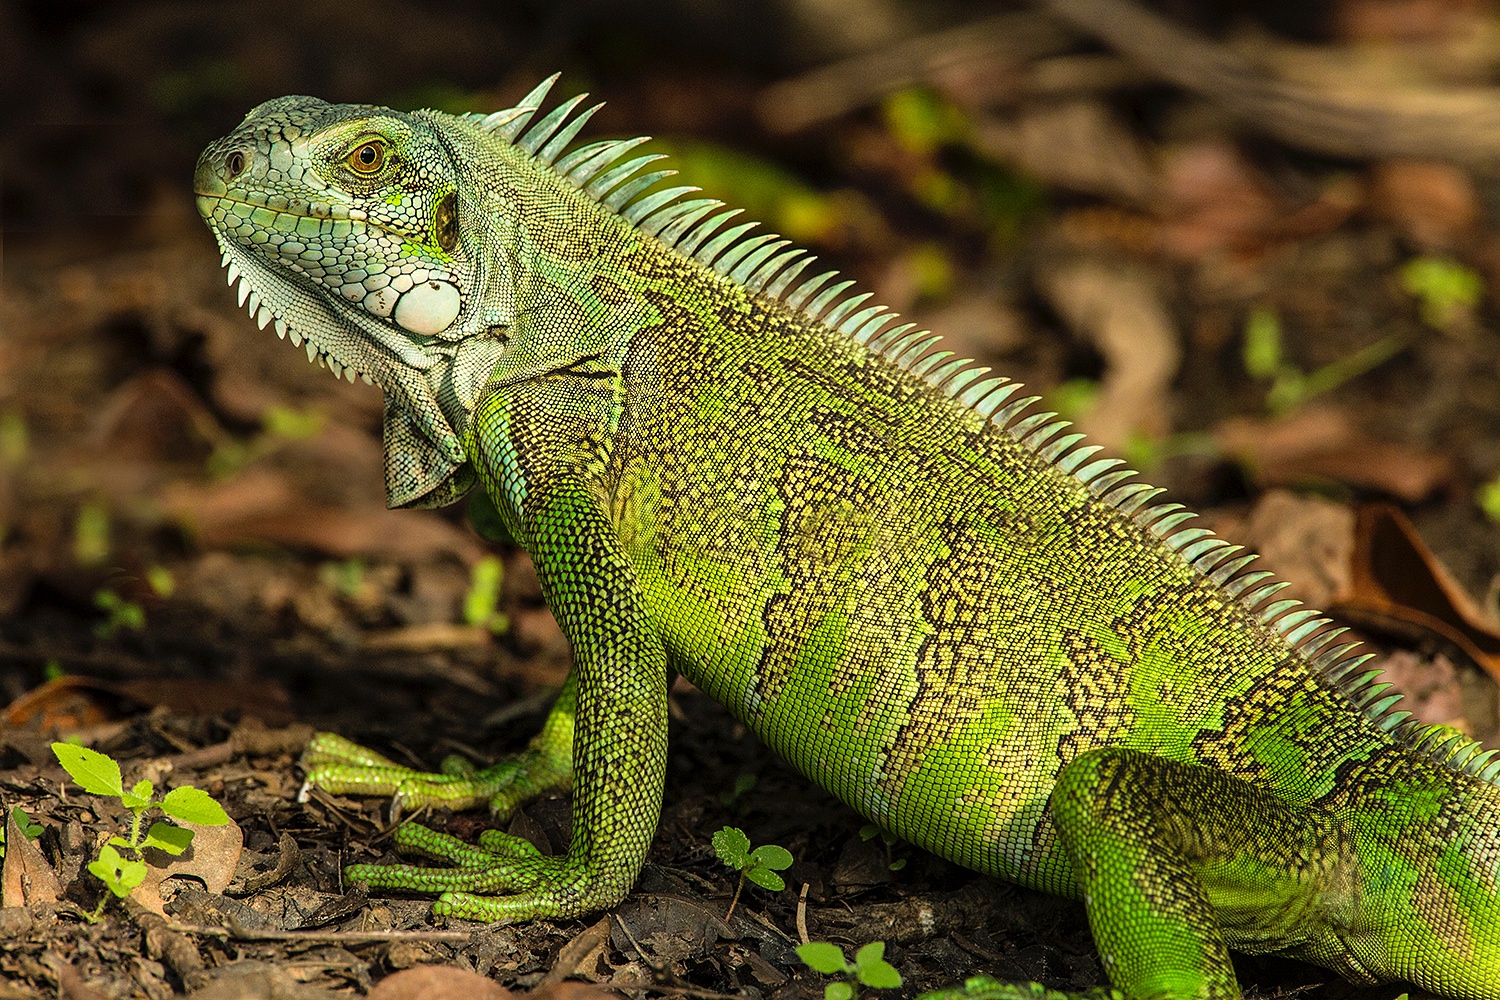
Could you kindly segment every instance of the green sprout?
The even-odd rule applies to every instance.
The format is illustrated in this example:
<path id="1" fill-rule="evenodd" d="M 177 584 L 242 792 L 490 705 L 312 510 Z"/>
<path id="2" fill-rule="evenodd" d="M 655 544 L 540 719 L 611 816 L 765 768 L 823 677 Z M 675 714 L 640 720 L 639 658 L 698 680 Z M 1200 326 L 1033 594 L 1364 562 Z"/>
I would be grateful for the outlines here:
<path id="1" fill-rule="evenodd" d="M 347 560 L 327 562 L 319 566 L 319 578 L 322 583 L 346 598 L 354 599 L 362 589 L 365 579 L 365 564 L 360 558 L 351 558 Z"/>
<path id="2" fill-rule="evenodd" d="M 94 566 L 104 562 L 109 557 L 111 532 L 109 513 L 102 503 L 90 502 L 81 507 L 75 519 L 73 537 L 73 552 L 75 560 L 81 565 Z"/>
<path id="3" fill-rule="evenodd" d="M 824 1000 L 854 1000 L 859 984 L 877 989 L 889 989 L 901 987 L 903 981 L 898 971 L 884 959 L 885 942 L 876 940 L 858 949 L 853 962 L 847 961 L 842 948 L 828 942 L 811 942 L 800 945 L 796 950 L 798 957 L 814 971 L 827 975 L 842 975 L 843 981 L 825 984 Z"/>
<path id="4" fill-rule="evenodd" d="M 148 869 L 141 857 L 145 848 L 155 848 L 173 856 L 181 855 L 191 843 L 193 831 L 160 820 L 142 832 L 143 819 L 150 810 L 157 809 L 171 819 L 204 826 L 228 825 L 230 819 L 219 804 L 203 791 L 191 786 L 181 786 L 168 791 L 160 800 L 154 797 L 155 788 L 150 780 L 141 780 L 128 791 L 124 789 L 119 764 L 105 754 L 71 743 L 55 742 L 50 746 L 59 762 L 77 785 L 90 794 L 118 798 L 132 815 L 129 839 L 115 835 L 101 848 L 98 857 L 88 865 L 88 870 L 102 881 L 114 896 L 123 899 L 146 879 Z M 89 918 L 96 922 L 110 896 L 104 896 Z"/>
<path id="5" fill-rule="evenodd" d="M 1422 256 L 1409 261 L 1400 271 L 1402 287 L 1419 301 L 1419 310 L 1424 323 L 1438 330 L 1451 332 L 1470 315 L 1482 297 L 1483 281 L 1477 273 L 1453 260 Z"/>
<path id="6" fill-rule="evenodd" d="M 758 777 L 752 773 L 743 773 L 738 775 L 731 789 L 720 793 L 719 798 L 721 804 L 727 807 L 732 805 L 746 793 L 755 787 Z"/>
<path id="7" fill-rule="evenodd" d="M 726 827 L 712 835 L 712 844 L 719 859 L 730 868 L 739 871 L 740 877 L 731 903 L 724 919 L 728 921 L 735 910 L 746 879 L 773 891 L 785 889 L 785 882 L 776 872 L 790 867 L 794 860 L 790 852 L 776 845 L 765 845 L 753 849 L 747 836 L 740 828 Z"/>
<path id="8" fill-rule="evenodd" d="M 893 859 L 892 847 L 900 841 L 895 835 L 873 824 L 866 824 L 858 831 L 861 841 L 868 842 L 878 837 L 882 840 L 885 850 L 888 870 L 895 872 L 902 870 L 907 865 L 907 858 Z"/>
<path id="9" fill-rule="evenodd" d="M 1284 415 L 1293 411 L 1314 397 L 1330 391 L 1378 366 L 1403 351 L 1409 344 L 1402 334 L 1390 334 L 1346 356 L 1307 373 L 1285 358 L 1283 352 L 1283 331 L 1280 317 L 1271 309 L 1259 306 L 1247 318 L 1242 345 L 1242 360 L 1246 373 L 1254 378 L 1268 378 L 1272 381 L 1266 397 L 1267 408 L 1275 415 Z"/>
<path id="10" fill-rule="evenodd" d="M 12 808 L 11 814 L 22 834 L 28 839 L 35 840 L 39 838 L 44 828 L 39 824 L 34 822 L 25 810 L 19 806 Z M 5 850 L 6 824 L 0 822 L 0 858 L 4 858 Z"/>
<path id="11" fill-rule="evenodd" d="M 25 462 L 29 449 L 29 433 L 26 418 L 20 411 L 8 410 L 0 414 L 0 465 L 16 468 Z"/>
<path id="12" fill-rule="evenodd" d="M 499 610 L 503 572 L 503 564 L 497 556 L 486 556 L 476 563 L 471 573 L 470 587 L 464 598 L 463 612 L 465 621 L 468 625 L 487 629 L 494 634 L 502 634 L 510 628 L 508 618 Z"/>
<path id="13" fill-rule="evenodd" d="M 1476 500 L 1479 506 L 1488 519 L 1494 522 L 1500 523 L 1500 474 L 1479 486 L 1476 495 Z"/>
<path id="14" fill-rule="evenodd" d="M 106 614 L 105 620 L 96 625 L 94 631 L 102 640 L 111 638 L 122 629 L 137 631 L 144 629 L 146 622 L 144 609 L 138 603 L 126 600 L 111 589 L 101 589 L 94 594 L 94 605 Z"/>

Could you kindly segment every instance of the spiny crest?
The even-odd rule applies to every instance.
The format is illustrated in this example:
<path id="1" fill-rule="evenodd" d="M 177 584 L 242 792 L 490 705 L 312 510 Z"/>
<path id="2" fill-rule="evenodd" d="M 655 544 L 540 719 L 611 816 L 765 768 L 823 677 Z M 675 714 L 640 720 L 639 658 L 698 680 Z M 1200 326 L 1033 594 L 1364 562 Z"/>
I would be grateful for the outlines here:
<path id="1" fill-rule="evenodd" d="M 713 198 L 682 199 L 701 189 L 680 185 L 645 194 L 652 186 L 677 172 L 667 169 L 640 172 L 665 156 L 643 155 L 617 163 L 650 137 L 592 142 L 559 156 L 601 104 L 595 104 L 568 120 L 587 94 L 562 103 L 526 130 L 559 75 L 554 73 L 512 108 L 468 119 L 531 155 L 596 201 L 668 247 L 754 292 L 773 298 L 879 354 L 978 414 L 1126 515 L 1276 633 L 1327 682 L 1394 739 L 1441 764 L 1484 781 L 1500 784 L 1500 756 L 1446 727 L 1425 725 L 1393 707 L 1401 698 L 1378 680 L 1379 670 L 1360 670 L 1372 657 L 1355 642 L 1337 642 L 1348 631 L 1293 599 L 1275 599 L 1286 586 L 1269 572 L 1249 569 L 1256 556 L 1200 527 L 1181 527 L 1196 515 L 1175 503 L 1152 503 L 1164 490 L 1131 480 L 1137 474 L 1115 458 L 1094 459 L 1101 446 L 1082 444 L 1084 434 L 1064 432 L 1071 424 L 1051 412 L 1026 413 L 1039 396 L 1015 396 L 1022 386 L 950 351 L 930 351 L 940 338 L 909 323 L 890 325 L 899 317 L 880 305 L 866 305 L 872 293 L 844 294 L 855 284 L 831 270 L 803 279 L 801 274 L 816 258 L 775 234 L 748 235 L 757 222 L 722 228 L 740 212 Z"/>
<path id="2" fill-rule="evenodd" d="M 237 294 L 238 304 L 245 308 L 260 330 L 272 323 L 279 339 L 290 339 L 294 346 L 304 346 L 304 337 L 280 318 L 274 316 L 269 307 L 262 303 L 258 292 L 252 288 L 248 277 L 243 274 L 235 262 L 222 234 L 215 230 L 215 238 L 221 250 L 221 266 L 227 271 L 227 284 L 233 288 L 238 283 Z M 305 344 L 308 362 L 314 362 L 330 371 L 336 379 L 344 379 L 352 383 L 358 378 L 368 385 L 375 385 L 370 375 L 360 372 L 353 365 L 343 365 L 329 352 L 308 338 Z"/>

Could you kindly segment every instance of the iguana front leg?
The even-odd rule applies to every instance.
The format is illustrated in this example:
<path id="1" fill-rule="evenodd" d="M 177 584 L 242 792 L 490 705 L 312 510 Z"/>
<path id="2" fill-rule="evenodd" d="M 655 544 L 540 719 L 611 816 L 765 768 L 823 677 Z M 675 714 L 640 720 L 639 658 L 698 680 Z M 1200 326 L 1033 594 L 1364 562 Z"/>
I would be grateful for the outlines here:
<path id="1" fill-rule="evenodd" d="M 640 870 L 659 819 L 667 746 L 667 660 L 665 648 L 650 621 L 632 565 L 622 551 L 599 490 L 585 479 L 585 462 L 569 447 L 588 438 L 579 428 L 544 430 L 558 449 L 528 448 L 533 461 L 523 472 L 518 466 L 509 433 L 510 413 L 520 412 L 536 419 L 571 411 L 580 424 L 602 408 L 580 405 L 580 399 L 607 403 L 609 387 L 596 380 L 556 376 L 543 385 L 518 386 L 490 396 L 476 422 L 477 463 L 495 501 L 519 511 L 520 537 L 534 558 L 545 598 L 574 647 L 571 712 L 566 688 L 548 721 L 557 725 L 532 746 L 542 764 L 517 776 L 497 796 L 560 767 L 563 757 L 557 746 L 565 730 L 571 735 L 573 839 L 567 856 L 542 857 L 520 839 L 491 830 L 476 847 L 411 823 L 398 829 L 396 845 L 450 862 L 451 869 L 406 865 L 355 865 L 345 875 L 376 887 L 442 893 L 433 912 L 479 920 L 518 920 L 575 915 L 608 907 L 624 897 Z M 458 783 L 466 794 L 483 796 L 478 776 L 453 783 L 418 775 L 422 791 Z"/>
<path id="2" fill-rule="evenodd" d="M 425 772 L 404 766 L 333 733 L 319 733 L 310 741 L 301 761 L 307 774 L 301 798 L 305 800 L 310 789 L 317 788 L 336 794 L 391 796 L 393 818 L 399 818 L 400 812 L 430 806 L 461 810 L 487 803 L 493 820 L 503 823 L 519 806 L 550 792 L 565 792 L 571 787 L 576 689 L 575 676 L 571 671 L 543 724 L 525 751 L 477 771 L 456 757 L 444 762 L 441 773 Z"/>

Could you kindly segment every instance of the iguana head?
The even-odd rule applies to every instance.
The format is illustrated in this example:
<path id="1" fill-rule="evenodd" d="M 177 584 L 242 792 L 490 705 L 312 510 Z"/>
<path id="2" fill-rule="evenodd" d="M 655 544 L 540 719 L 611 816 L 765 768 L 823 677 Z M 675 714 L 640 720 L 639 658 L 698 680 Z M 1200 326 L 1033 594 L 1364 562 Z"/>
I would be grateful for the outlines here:
<path id="1" fill-rule="evenodd" d="M 433 116 L 292 96 L 261 104 L 232 133 L 210 145 L 198 160 L 194 185 L 200 212 L 218 239 L 230 277 L 262 328 L 273 322 L 278 335 L 306 345 L 308 356 L 352 382 L 358 374 L 384 389 L 388 503 L 392 506 L 435 505 L 460 496 L 473 480 L 460 437 L 473 402 L 471 389 L 500 353 L 497 333 L 507 321 L 485 297 L 478 251 L 486 244 L 462 223 L 460 169 Z"/>

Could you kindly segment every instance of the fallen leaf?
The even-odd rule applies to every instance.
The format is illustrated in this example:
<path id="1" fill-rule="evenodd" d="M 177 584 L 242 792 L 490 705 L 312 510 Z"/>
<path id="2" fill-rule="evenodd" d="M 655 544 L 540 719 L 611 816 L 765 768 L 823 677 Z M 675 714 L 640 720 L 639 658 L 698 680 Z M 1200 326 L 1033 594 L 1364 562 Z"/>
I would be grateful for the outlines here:
<path id="1" fill-rule="evenodd" d="M 1457 648 L 1500 682 L 1500 628 L 1483 614 L 1432 553 L 1403 512 L 1392 505 L 1376 504 L 1360 509 L 1356 528 L 1349 595 L 1335 602 L 1330 609 L 1359 624 L 1402 635 L 1437 635 Z"/>
<path id="2" fill-rule="evenodd" d="M 480 541 L 430 511 L 392 511 L 377 507 L 346 508 L 314 504 L 301 495 L 288 476 L 270 469 L 249 469 L 227 482 L 208 485 L 177 481 L 161 491 L 162 508 L 181 521 L 205 548 L 226 548 L 259 541 L 309 549 L 340 558 L 382 556 L 401 561 L 421 561 L 446 553 L 469 566 L 484 552 Z"/>
<path id="3" fill-rule="evenodd" d="M 1355 512 L 1347 506 L 1317 496 L 1303 496 L 1284 489 L 1272 489 L 1259 498 L 1244 521 L 1235 525 L 1217 524 L 1214 530 L 1259 553 L 1263 564 L 1292 585 L 1290 593 L 1314 607 L 1327 608 L 1349 591 L 1356 519 Z"/>
<path id="4" fill-rule="evenodd" d="M 992 116 L 975 124 L 974 143 L 980 151 L 1009 164 L 1053 187 L 1093 194 L 1140 207 L 1151 202 L 1159 186 L 1159 171 L 1137 134 L 1102 103 L 1090 99 L 1029 108 L 1013 121 Z"/>
<path id="5" fill-rule="evenodd" d="M 1320 478 L 1384 492 L 1407 502 L 1418 502 L 1435 492 L 1451 478 L 1451 463 L 1445 456 L 1423 452 L 1398 443 L 1370 438 L 1357 428 L 1348 412 L 1326 405 L 1307 405 L 1284 417 L 1264 419 L 1237 417 L 1220 422 L 1213 434 L 1221 451 L 1241 463 L 1260 486 L 1289 486 Z"/>
<path id="6" fill-rule="evenodd" d="M 0 870 L 0 906 L 9 907 L 58 902 L 62 893 L 61 882 L 35 842 L 24 835 L 11 810 L 5 811 L 6 849 L 3 866 Z"/>
<path id="7" fill-rule="evenodd" d="M 1368 199 L 1369 208 L 1376 215 L 1391 220 L 1414 242 L 1426 248 L 1445 248 L 1453 245 L 1474 228 L 1481 215 L 1479 194 L 1470 175 L 1459 167 L 1443 163 L 1406 160 L 1388 160 L 1376 164 L 1371 171 Z"/>
<path id="8" fill-rule="evenodd" d="M 1265 183 L 1237 149 L 1226 142 L 1200 142 L 1169 149 L 1163 157 L 1161 248 L 1171 255 L 1190 261 L 1218 251 L 1250 248 L 1259 245 L 1279 214 L 1279 206 Z"/>
<path id="9" fill-rule="evenodd" d="M 1104 358 L 1104 369 L 1095 403 L 1076 423 L 1098 444 L 1117 453 L 1136 432 L 1158 437 L 1168 429 L 1165 400 L 1181 359 L 1180 341 L 1153 281 L 1138 270 L 1084 258 L 1044 272 L 1039 279 L 1042 290 L 1056 310 L 1079 336 L 1091 342 Z"/>
<path id="10" fill-rule="evenodd" d="M 1332 26 L 1334 37 L 1344 41 L 1360 43 L 1408 43 L 1442 39 L 1462 33 L 1471 33 L 1483 28 L 1481 22 L 1486 4 L 1481 0 L 1341 0 L 1333 6 Z"/>
<path id="11" fill-rule="evenodd" d="M 595 977 L 599 956 L 609 941 L 611 930 L 611 916 L 605 916 L 576 935 L 561 948 L 556 961 L 541 982 L 542 987 L 557 984 L 571 976 Z"/>
<path id="12" fill-rule="evenodd" d="M 461 997 L 465 1000 L 505 1000 L 516 995 L 496 982 L 469 970 L 444 965 L 421 965 L 394 973 L 379 982 L 369 993 L 369 1000 L 454 1000 Z"/>
<path id="13" fill-rule="evenodd" d="M 17 698 L 4 709 L 4 722 L 11 727 L 35 726 L 40 729 L 51 729 L 73 731 L 98 725 L 125 717 L 129 714 L 130 708 L 121 704 L 121 692 L 106 682 L 76 675 L 66 675 L 46 682 Z"/>
<path id="14" fill-rule="evenodd" d="M 231 882 L 243 850 L 243 831 L 232 819 L 228 824 L 209 826 L 177 821 L 177 825 L 194 832 L 186 852 L 175 857 L 153 848 L 147 848 L 142 852 L 147 863 L 147 878 L 131 892 L 131 897 L 151 912 L 166 916 L 159 888 L 165 880 L 177 876 L 190 876 L 203 882 L 209 893 L 222 893 Z"/>

